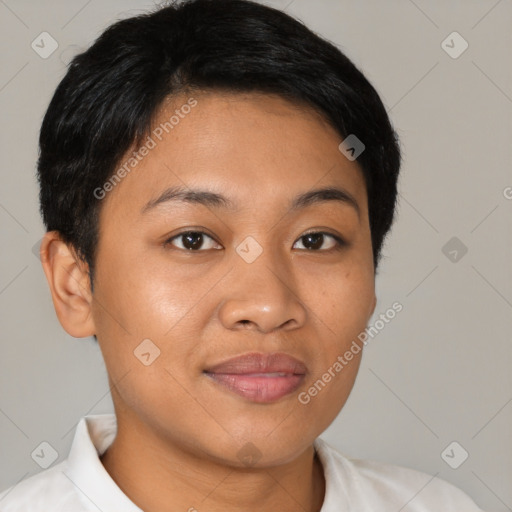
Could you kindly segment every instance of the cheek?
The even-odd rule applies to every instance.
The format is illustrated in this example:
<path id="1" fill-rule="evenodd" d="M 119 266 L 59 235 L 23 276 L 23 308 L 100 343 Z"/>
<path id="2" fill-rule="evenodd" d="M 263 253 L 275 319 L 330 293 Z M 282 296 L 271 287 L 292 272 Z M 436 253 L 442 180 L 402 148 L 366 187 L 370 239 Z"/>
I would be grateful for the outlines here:
<path id="1" fill-rule="evenodd" d="M 315 288 L 316 292 L 309 294 L 308 303 L 313 318 L 318 327 L 315 331 L 319 336 L 315 344 L 317 348 L 312 355 L 312 371 L 302 393 L 298 397 L 300 407 L 304 407 L 308 415 L 315 417 L 317 422 L 316 428 L 325 429 L 331 424 L 347 400 L 353 387 L 360 365 L 363 349 L 358 335 L 365 330 L 371 314 L 374 296 L 374 281 L 372 273 L 354 269 L 348 272 L 345 270 L 322 281 L 322 285 Z"/>
<path id="2" fill-rule="evenodd" d="M 315 280 L 315 284 L 310 283 L 310 292 L 308 293 L 307 304 L 314 316 L 321 320 L 329 334 L 328 338 L 336 341 L 335 345 L 337 349 L 342 350 L 344 346 L 364 330 L 371 315 L 372 311 L 375 291 L 373 274 L 363 267 L 349 270 L 342 269 L 338 272 L 331 273 L 326 277 Z"/>
<path id="3" fill-rule="evenodd" d="M 113 260 L 103 259 L 103 267 L 97 269 L 98 285 L 95 291 L 94 315 L 98 338 L 109 374 L 115 382 L 122 378 L 124 383 L 120 388 L 123 392 L 125 401 L 130 402 L 143 394 L 140 390 L 151 390 L 180 388 L 166 368 L 181 382 L 188 378 L 187 372 L 191 370 L 185 363 L 196 364 L 197 343 L 201 329 L 212 309 L 205 309 L 204 304 L 208 302 L 203 298 L 220 277 L 211 273 L 196 276 L 184 275 L 178 266 L 155 260 L 149 261 L 141 254 L 139 258 L 129 257 L 129 248 Z M 150 366 L 145 366 L 137 356 L 147 344 L 151 360 L 154 353 L 159 355 Z"/>
<path id="4" fill-rule="evenodd" d="M 166 335 L 177 323 L 193 309 L 202 293 L 196 286 L 206 286 L 208 279 L 204 278 L 192 286 L 189 280 L 184 279 L 176 265 L 162 265 L 160 261 L 150 260 L 147 255 L 137 253 L 134 249 L 124 245 L 124 251 L 118 251 L 115 258 L 103 258 L 101 267 L 97 268 L 97 280 L 100 284 L 95 291 L 96 306 L 94 315 L 98 317 L 97 327 L 101 329 L 117 333 L 123 338 L 129 336 L 131 344 L 139 342 L 146 338 L 160 339 Z M 113 255 L 117 248 L 104 246 L 104 255 L 110 250 Z M 112 339 L 118 338 L 117 334 Z"/>

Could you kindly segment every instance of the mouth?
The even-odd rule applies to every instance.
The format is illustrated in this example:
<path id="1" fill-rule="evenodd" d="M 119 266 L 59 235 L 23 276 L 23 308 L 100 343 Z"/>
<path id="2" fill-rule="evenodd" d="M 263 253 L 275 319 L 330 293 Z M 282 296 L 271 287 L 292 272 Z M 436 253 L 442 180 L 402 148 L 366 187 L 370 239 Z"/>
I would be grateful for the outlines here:
<path id="1" fill-rule="evenodd" d="M 229 392 L 234 393 L 250 401 L 260 403 L 274 402 L 285 396 L 294 392 L 304 381 L 307 369 L 303 362 L 287 354 L 281 353 L 250 353 L 230 359 L 205 370 L 206 375 Z"/>

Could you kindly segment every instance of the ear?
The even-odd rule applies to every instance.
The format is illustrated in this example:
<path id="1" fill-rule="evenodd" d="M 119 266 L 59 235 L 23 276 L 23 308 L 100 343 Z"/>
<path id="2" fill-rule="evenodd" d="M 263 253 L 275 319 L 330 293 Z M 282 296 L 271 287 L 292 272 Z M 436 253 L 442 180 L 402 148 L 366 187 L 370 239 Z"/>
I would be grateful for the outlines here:
<path id="1" fill-rule="evenodd" d="M 92 336 L 95 332 L 95 327 L 92 315 L 92 303 L 93 299 L 88 272 L 88 266 L 77 257 L 74 250 L 62 241 L 57 231 L 50 231 L 45 234 L 40 247 L 40 258 L 50 289 L 54 306 L 58 319 L 65 331 L 73 337 L 80 338 Z"/>

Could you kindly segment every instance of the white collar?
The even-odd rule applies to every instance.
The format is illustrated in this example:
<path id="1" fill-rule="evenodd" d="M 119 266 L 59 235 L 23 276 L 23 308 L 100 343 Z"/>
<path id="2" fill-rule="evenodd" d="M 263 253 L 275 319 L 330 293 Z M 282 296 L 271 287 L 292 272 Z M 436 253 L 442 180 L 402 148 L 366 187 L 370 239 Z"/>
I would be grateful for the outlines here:
<path id="1" fill-rule="evenodd" d="M 82 417 L 77 425 L 74 437 L 67 461 L 67 467 L 64 472 L 81 494 L 96 507 L 100 510 L 116 510 L 116 512 L 143 512 L 121 490 L 106 470 L 99 458 L 107 449 L 113 441 L 117 432 L 117 423 L 115 414 L 101 414 Z M 339 487 L 339 476 L 335 470 L 332 449 L 324 440 L 317 438 L 314 442 L 314 447 L 317 452 L 322 465 L 326 482 L 325 496 L 321 512 L 328 512 L 332 510 L 343 510 L 348 505 L 347 496 Z"/>
<path id="2" fill-rule="evenodd" d="M 77 426 L 67 461 L 66 475 L 77 488 L 78 492 L 82 494 L 101 511 L 114 510 L 121 512 L 144 512 L 124 494 L 105 469 L 99 457 L 103 454 L 113 441 L 117 432 L 117 423 L 115 414 L 103 414 L 99 415 L 91 415 L 81 418 Z"/>

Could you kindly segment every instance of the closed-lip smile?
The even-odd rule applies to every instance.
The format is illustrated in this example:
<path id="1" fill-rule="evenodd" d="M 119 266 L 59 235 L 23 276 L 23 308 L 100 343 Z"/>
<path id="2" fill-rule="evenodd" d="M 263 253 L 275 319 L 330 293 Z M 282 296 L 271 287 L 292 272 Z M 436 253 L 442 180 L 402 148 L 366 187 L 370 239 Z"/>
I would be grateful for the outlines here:
<path id="1" fill-rule="evenodd" d="M 303 381 L 307 372 L 307 366 L 300 360 L 283 352 L 267 353 L 252 352 L 231 358 L 204 370 L 205 374 L 225 389 L 254 402 L 264 403 L 276 401 L 296 390 Z"/>

